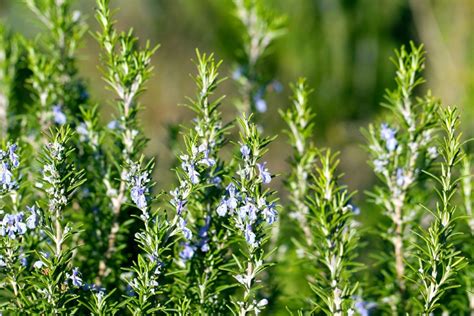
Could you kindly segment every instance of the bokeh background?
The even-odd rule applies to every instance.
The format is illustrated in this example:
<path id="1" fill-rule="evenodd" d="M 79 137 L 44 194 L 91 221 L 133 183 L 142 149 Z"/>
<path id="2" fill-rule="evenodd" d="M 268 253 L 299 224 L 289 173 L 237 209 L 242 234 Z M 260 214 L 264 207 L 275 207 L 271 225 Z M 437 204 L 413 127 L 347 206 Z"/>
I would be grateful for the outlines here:
<path id="1" fill-rule="evenodd" d="M 423 89 L 430 89 L 447 104 L 454 104 L 460 106 L 466 135 L 472 135 L 474 107 L 474 0 L 267 0 L 268 6 L 277 12 L 287 15 L 287 33 L 275 43 L 267 60 L 276 78 L 283 87 L 282 93 L 269 93 L 268 104 L 269 110 L 260 117 L 265 133 L 280 135 L 274 143 L 268 156 L 270 169 L 283 175 L 287 170 L 286 158 L 289 152 L 282 129 L 284 125 L 276 109 L 288 107 L 289 83 L 301 76 L 306 77 L 314 91 L 309 99 L 317 114 L 315 142 L 320 145 L 329 146 L 342 152 L 341 166 L 345 174 L 344 180 L 350 188 L 360 192 L 355 199 L 362 203 L 363 193 L 376 180 L 365 162 L 367 158 L 362 146 L 364 140 L 360 130 L 383 113 L 384 109 L 380 106 L 385 88 L 393 88 L 394 67 L 389 60 L 395 49 L 412 40 L 416 43 L 424 42 L 428 55 L 425 75 L 428 82 Z M 185 96 L 194 96 L 194 84 L 189 75 L 196 71 L 191 60 L 195 55 L 195 47 L 204 52 L 215 52 L 216 56 L 224 61 L 221 71 L 222 75 L 230 77 L 235 66 L 236 54 L 239 46 L 238 23 L 233 14 L 232 0 L 114 0 L 112 5 L 120 8 L 116 15 L 120 29 L 134 28 L 140 38 L 161 46 L 154 59 L 155 72 L 142 99 L 145 110 L 141 113 L 146 134 L 150 139 L 148 154 L 158 157 L 157 179 L 164 191 L 172 185 L 173 173 L 170 169 L 174 162 L 172 140 L 178 124 L 186 124 L 192 117 L 190 111 L 179 105 L 185 102 Z M 104 123 L 111 119 L 111 94 L 105 91 L 99 68 L 99 48 L 92 35 L 87 34 L 79 53 L 79 68 L 82 76 L 88 81 L 93 101 L 102 104 Z M 0 0 L 0 15 L 12 29 L 31 37 L 44 30 L 20 0 Z M 235 83 L 230 79 L 224 82 L 218 93 L 227 95 L 223 105 L 225 119 L 232 120 L 238 112 L 233 104 L 237 96 Z M 87 17 L 91 31 L 97 30 L 93 0 L 77 0 L 77 8 Z M 362 212 L 362 217 L 372 217 L 367 205 L 367 212 Z M 281 187 L 281 181 L 276 180 L 276 186 Z"/>
<path id="2" fill-rule="evenodd" d="M 289 107 L 289 84 L 301 76 L 307 77 L 309 85 L 314 89 L 309 100 L 316 113 L 314 141 L 321 146 L 328 146 L 341 151 L 341 168 L 345 175 L 343 179 L 350 189 L 359 191 L 354 200 L 361 208 L 359 220 L 369 225 L 380 220 L 380 216 L 366 201 L 364 193 L 374 184 L 375 178 L 368 166 L 361 129 L 373 121 L 381 120 L 385 110 L 381 105 L 385 89 L 394 87 L 394 67 L 389 59 L 394 56 L 394 50 L 412 40 L 416 43 L 424 43 L 428 54 L 425 75 L 428 83 L 421 89 L 429 89 L 445 103 L 459 106 L 466 138 L 474 135 L 474 0 L 267 0 L 268 7 L 287 16 L 287 33 L 272 46 L 267 62 L 275 78 L 283 87 L 282 91 L 268 94 L 268 111 L 259 117 L 264 133 L 280 135 L 273 144 L 267 157 L 271 171 L 281 175 L 271 184 L 282 191 L 282 180 L 288 171 L 287 159 L 290 153 L 283 130 L 284 124 L 278 114 L 278 109 Z M 196 47 L 202 52 L 214 52 L 219 59 L 224 59 L 220 74 L 229 77 L 216 93 L 227 95 L 222 108 L 226 121 L 232 120 L 239 114 L 234 104 L 238 97 L 236 85 L 231 78 L 235 68 L 240 43 L 239 24 L 233 14 L 232 0 L 113 0 L 112 5 L 121 9 L 117 12 L 118 28 L 125 30 L 132 26 L 143 42 L 147 39 L 161 46 L 153 60 L 155 71 L 141 100 L 144 107 L 141 116 L 146 134 L 150 139 L 147 150 L 148 155 L 157 157 L 156 180 L 162 190 L 169 191 L 175 178 L 172 169 L 177 149 L 174 140 L 180 124 L 188 125 L 193 115 L 183 104 L 186 96 L 193 96 L 195 89 L 191 74 L 195 73 L 193 62 Z M 106 90 L 99 68 L 99 47 L 92 35 L 87 34 L 77 56 L 80 74 L 88 83 L 92 100 L 101 105 L 102 119 L 105 124 L 113 118 L 113 95 Z M 0 0 L 0 15 L 13 30 L 32 38 L 45 30 L 26 8 L 22 0 Z M 286 294 L 301 292 L 302 275 L 284 268 L 276 273 L 286 276 Z M 76 0 L 77 8 L 87 17 L 91 32 L 97 30 L 94 14 L 94 0 Z M 377 241 L 365 235 L 366 246 L 371 248 Z M 283 302 L 280 307 L 282 311 L 291 302 Z M 285 194 L 280 194 L 281 199 L 285 201 Z"/>

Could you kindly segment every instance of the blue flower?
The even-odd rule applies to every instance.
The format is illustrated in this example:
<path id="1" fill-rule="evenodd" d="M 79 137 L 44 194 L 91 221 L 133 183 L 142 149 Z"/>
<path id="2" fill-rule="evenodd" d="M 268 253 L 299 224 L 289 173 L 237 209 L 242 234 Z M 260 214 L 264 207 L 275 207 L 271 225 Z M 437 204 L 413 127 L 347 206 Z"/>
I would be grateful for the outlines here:
<path id="1" fill-rule="evenodd" d="M 407 184 L 409 179 L 404 175 L 404 172 L 402 168 L 398 168 L 396 172 L 396 182 L 399 187 L 403 187 L 406 183 Z"/>
<path id="2" fill-rule="evenodd" d="M 227 213 L 227 201 L 224 199 L 222 199 L 216 211 L 218 215 L 222 217 L 226 215 Z"/>
<path id="3" fill-rule="evenodd" d="M 202 244 L 201 248 L 200 248 L 202 252 L 208 252 L 210 248 L 209 249 L 209 244 L 206 242 Z"/>
<path id="4" fill-rule="evenodd" d="M 253 247 L 257 246 L 256 240 L 256 236 L 252 229 L 251 225 L 247 225 L 245 230 L 244 235 L 245 239 L 249 245 Z"/>
<path id="5" fill-rule="evenodd" d="M 232 182 L 227 187 L 226 189 L 227 199 L 223 197 L 217 209 L 217 214 L 220 216 L 224 216 L 226 215 L 228 211 L 233 211 L 237 208 L 238 204 L 238 199 L 235 186 Z"/>
<path id="6" fill-rule="evenodd" d="M 17 145 L 15 144 L 13 144 L 9 146 L 9 157 L 13 167 L 16 168 L 19 166 L 19 157 L 15 152 L 17 148 Z"/>
<path id="7" fill-rule="evenodd" d="M 378 173 L 380 173 L 384 171 L 385 167 L 388 163 L 388 161 L 384 159 L 377 159 L 373 161 L 374 167 L 374 171 Z"/>
<path id="8" fill-rule="evenodd" d="M 199 182 L 199 173 L 196 171 L 195 166 L 193 163 L 188 162 L 189 158 L 187 155 L 183 155 L 181 158 L 183 159 L 183 161 L 181 165 L 182 169 L 186 172 L 192 184 L 198 184 Z"/>
<path id="9" fill-rule="evenodd" d="M 204 156 L 199 162 L 201 164 L 203 164 L 207 166 L 207 167 L 211 167 L 215 165 L 215 163 L 216 163 L 214 159 L 209 157 L 209 150 L 207 149 L 203 149 L 202 152 Z M 201 145 L 200 148 L 201 150 Z"/>
<path id="10" fill-rule="evenodd" d="M 39 269 L 43 267 L 44 265 L 45 267 L 45 263 L 43 261 L 39 260 L 37 260 L 33 265 L 33 266 L 35 269 Z"/>
<path id="11" fill-rule="evenodd" d="M 137 186 L 133 186 L 131 190 L 131 197 L 133 201 L 139 209 L 143 210 L 146 209 L 147 205 L 146 196 L 145 198 L 146 189 L 145 187 Z"/>
<path id="12" fill-rule="evenodd" d="M 256 110 L 261 113 L 263 113 L 267 111 L 267 104 L 263 97 L 265 92 L 265 86 L 263 87 L 261 87 L 256 94 L 253 99 L 255 106 Z"/>
<path id="13" fill-rule="evenodd" d="M 211 218 L 209 216 L 206 218 L 206 222 L 204 226 L 200 227 L 198 235 L 199 237 L 199 241 L 197 246 L 199 247 L 202 252 L 206 252 L 209 251 L 208 239 L 208 233 L 210 226 L 210 222 Z"/>
<path id="14" fill-rule="evenodd" d="M 37 206 L 28 207 L 28 206 L 26 207 L 31 214 L 27 219 L 26 222 L 27 227 L 30 229 L 35 229 L 39 222 L 39 212 L 36 207 Z"/>
<path id="15" fill-rule="evenodd" d="M 436 159 L 438 155 L 438 151 L 436 147 L 437 146 L 432 146 L 430 147 L 429 147 L 427 151 L 428 153 L 429 158 L 434 159 Z"/>
<path id="16" fill-rule="evenodd" d="M 355 302 L 354 306 L 358 313 L 362 316 L 369 316 L 370 314 L 370 310 L 374 308 L 377 304 L 373 302 L 367 302 L 362 300 L 362 298 L 357 296 L 356 298 L 355 296 Z"/>
<path id="17" fill-rule="evenodd" d="M 112 130 L 120 128 L 120 124 L 117 120 L 113 120 L 111 121 L 107 124 L 107 128 L 111 129 Z"/>
<path id="18" fill-rule="evenodd" d="M 248 159 L 250 154 L 250 150 L 248 146 L 246 145 L 242 145 L 240 149 L 240 151 L 244 159 Z"/>
<path id="19" fill-rule="evenodd" d="M 194 247 L 192 247 L 189 243 L 185 243 L 183 248 L 179 255 L 182 260 L 185 261 L 189 260 L 190 259 L 194 256 L 194 251 L 195 253 Z"/>
<path id="20" fill-rule="evenodd" d="M 184 239 L 190 240 L 192 237 L 192 231 L 188 228 L 186 226 L 187 222 L 183 218 L 179 218 L 179 227 L 181 228 L 183 235 L 186 238 Z"/>
<path id="21" fill-rule="evenodd" d="M 393 151 L 397 147 L 398 143 L 395 137 L 396 133 L 395 129 L 390 128 L 387 124 L 385 124 L 385 123 L 381 125 L 380 133 L 381 137 L 385 142 L 386 143 L 386 147 L 390 152 Z"/>
<path id="22" fill-rule="evenodd" d="M 21 253 L 19 257 L 20 264 L 24 267 L 26 267 L 28 265 L 28 261 L 24 253 Z"/>
<path id="23" fill-rule="evenodd" d="M 227 200 L 227 205 L 229 209 L 233 210 L 237 207 L 237 203 L 238 203 L 235 185 L 232 183 L 228 185 L 226 189 L 227 193 L 229 196 Z"/>
<path id="24" fill-rule="evenodd" d="M 273 224 L 277 219 L 278 213 L 275 208 L 275 203 L 271 203 L 271 204 L 265 206 L 262 212 L 263 217 L 265 218 L 268 224 Z"/>
<path id="25" fill-rule="evenodd" d="M 269 169 L 265 167 L 266 163 L 265 161 L 263 164 L 257 163 L 258 171 L 259 169 L 260 177 L 261 179 L 264 184 L 269 184 L 271 181 L 271 175 L 268 170 Z"/>
<path id="26" fill-rule="evenodd" d="M 62 112 L 60 104 L 55 106 L 53 106 L 53 111 L 54 121 L 56 124 L 63 125 L 66 123 L 66 115 Z"/>
<path id="27" fill-rule="evenodd" d="M 15 215 L 11 214 L 6 214 L 3 219 L 0 223 L 0 236 L 3 236 L 8 235 L 11 239 L 15 239 L 18 235 L 22 235 L 27 231 L 27 227 L 25 223 L 23 223 L 23 213 L 19 213 Z"/>
<path id="28" fill-rule="evenodd" d="M 173 198 L 170 202 L 176 209 L 178 215 L 182 215 L 181 214 L 185 207 L 186 203 L 186 201 L 179 197 L 179 191 L 177 188 L 176 190 L 171 192 L 171 194 L 173 197 Z"/>
<path id="29" fill-rule="evenodd" d="M 83 282 L 80 276 L 80 273 L 77 267 L 76 267 L 72 269 L 72 273 L 70 276 L 68 273 L 66 274 L 67 278 L 71 280 L 73 286 L 77 287 L 81 287 L 83 284 Z"/>
<path id="30" fill-rule="evenodd" d="M 257 98 L 255 101 L 256 110 L 261 113 L 263 113 L 267 111 L 267 105 L 266 101 L 262 98 Z"/>
<path id="31" fill-rule="evenodd" d="M 14 183 L 13 180 L 13 175 L 9 167 L 8 163 L 4 161 L 0 165 L 0 184 L 6 189 L 11 189 Z"/>
<path id="32" fill-rule="evenodd" d="M 236 81 L 238 80 L 242 77 L 243 73 L 243 71 L 242 67 L 239 67 L 235 69 L 232 74 L 232 79 Z"/>

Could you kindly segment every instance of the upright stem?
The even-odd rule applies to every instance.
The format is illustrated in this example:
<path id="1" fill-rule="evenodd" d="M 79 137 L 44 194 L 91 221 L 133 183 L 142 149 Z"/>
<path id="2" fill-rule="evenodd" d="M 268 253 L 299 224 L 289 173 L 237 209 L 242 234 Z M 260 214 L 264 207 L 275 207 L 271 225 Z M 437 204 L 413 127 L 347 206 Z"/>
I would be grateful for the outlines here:
<path id="1" fill-rule="evenodd" d="M 59 218 L 59 211 L 57 211 L 55 220 L 56 236 L 56 241 L 55 239 L 56 247 L 56 257 L 59 257 L 61 253 L 62 247 L 62 229 Z"/>
<path id="2" fill-rule="evenodd" d="M 125 171 L 122 171 L 121 181 L 119 188 L 119 192 L 116 198 L 112 200 L 113 210 L 113 221 L 112 225 L 111 230 L 108 237 L 108 246 L 104 258 L 100 260 L 99 264 L 99 268 L 98 275 L 95 282 L 99 283 L 101 279 L 107 275 L 107 262 L 111 257 L 115 249 L 115 245 L 118 232 L 120 228 L 119 222 L 119 218 L 120 212 L 125 196 L 126 183 L 124 175 Z"/>
<path id="3" fill-rule="evenodd" d="M 405 194 L 403 196 L 395 201 L 395 210 L 394 215 L 395 231 L 394 242 L 393 240 L 395 255 L 395 262 L 396 276 L 398 283 L 399 288 L 402 293 L 405 289 L 404 275 L 405 271 L 404 260 L 403 232 L 403 219 L 402 208 Z"/>

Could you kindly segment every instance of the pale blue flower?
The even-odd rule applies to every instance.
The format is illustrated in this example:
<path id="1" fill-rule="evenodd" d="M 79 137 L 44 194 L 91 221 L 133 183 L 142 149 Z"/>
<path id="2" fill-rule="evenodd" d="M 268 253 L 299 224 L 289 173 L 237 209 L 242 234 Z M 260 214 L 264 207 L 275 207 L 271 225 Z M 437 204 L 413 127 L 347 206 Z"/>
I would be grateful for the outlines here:
<path id="1" fill-rule="evenodd" d="M 44 265 L 45 267 L 45 263 L 43 261 L 39 260 L 37 260 L 33 265 L 33 266 L 35 269 L 39 269 L 43 267 Z"/>
<path id="2" fill-rule="evenodd" d="M 184 239 L 190 240 L 192 237 L 192 231 L 188 228 L 186 226 L 187 222 L 183 218 L 179 218 L 179 227 L 181 228 L 183 235 L 186 238 Z"/>
<path id="3" fill-rule="evenodd" d="M 66 274 L 67 278 L 71 280 L 73 286 L 77 287 L 81 287 L 83 284 L 83 282 L 80 276 L 80 273 L 77 267 L 73 268 L 71 276 L 69 273 Z"/>
<path id="4" fill-rule="evenodd" d="M 256 236 L 252 229 L 251 225 L 247 225 L 245 230 L 244 235 L 246 241 L 249 245 L 253 247 L 257 246 L 256 240 Z"/>
<path id="5" fill-rule="evenodd" d="M 429 147 L 427 151 L 428 153 L 429 158 L 434 159 L 436 159 L 438 156 L 438 151 L 436 147 L 437 146 L 432 146 L 430 147 Z"/>
<path id="6" fill-rule="evenodd" d="M 381 138 L 385 141 L 386 145 L 386 148 L 390 151 L 394 151 L 398 144 L 398 143 L 395 137 L 396 133 L 396 129 L 390 128 L 387 124 L 383 123 L 381 126 L 380 132 Z"/>
<path id="7" fill-rule="evenodd" d="M 212 178 L 211 183 L 215 185 L 220 185 L 218 184 L 222 183 L 222 178 L 218 176 L 216 176 Z"/>
<path id="8" fill-rule="evenodd" d="M 278 80 L 274 80 L 271 85 L 273 89 L 276 93 L 281 93 L 283 90 L 283 85 Z"/>
<path id="9" fill-rule="evenodd" d="M 359 314 L 359 315 L 364 316 L 369 316 L 370 314 L 370 310 L 374 308 L 377 304 L 373 302 L 369 302 L 363 301 L 360 297 L 356 297 L 356 301 L 354 305 L 355 308 Z"/>
<path id="10" fill-rule="evenodd" d="M 227 206 L 230 210 L 234 210 L 237 206 L 238 201 L 237 198 L 236 189 L 234 184 L 232 183 L 228 185 L 226 189 L 228 196 L 229 196 L 227 200 Z"/>
<path id="11" fill-rule="evenodd" d="M 118 129 L 120 127 L 120 123 L 116 120 L 114 120 L 110 121 L 107 125 L 107 129 L 108 128 L 112 130 Z"/>
<path id="12" fill-rule="evenodd" d="M 271 175 L 268 170 L 269 169 L 265 167 L 266 163 L 265 161 L 263 164 L 257 163 L 257 165 L 262 183 L 267 184 L 269 184 L 271 181 Z"/>
<path id="13" fill-rule="evenodd" d="M 53 113 L 54 121 L 56 124 L 63 125 L 65 124 L 67 120 L 66 116 L 63 112 L 60 105 L 56 105 L 54 106 L 53 107 Z"/>
<path id="14" fill-rule="evenodd" d="M 181 199 L 174 199 L 170 202 L 176 207 L 177 213 L 179 215 L 180 215 L 184 209 L 186 203 L 187 202 Z"/>
<path id="15" fill-rule="evenodd" d="M 377 159 L 373 161 L 374 167 L 374 171 L 378 173 L 380 173 L 384 171 L 386 166 L 388 163 L 388 161 L 384 159 Z"/>
<path id="16" fill-rule="evenodd" d="M 202 252 L 208 252 L 210 248 L 209 249 L 209 245 L 207 242 L 203 244 L 200 249 L 201 249 Z"/>
<path id="17" fill-rule="evenodd" d="M 248 159 L 250 154 L 250 150 L 248 146 L 246 145 L 242 145 L 240 149 L 240 151 L 244 159 Z"/>
<path id="18" fill-rule="evenodd" d="M 202 152 L 204 156 L 199 162 L 201 164 L 203 164 L 207 166 L 207 167 L 211 167 L 215 165 L 216 161 L 212 158 L 209 157 L 209 151 L 210 150 L 206 149 L 202 151 Z"/>
<path id="19" fill-rule="evenodd" d="M 233 80 L 237 81 L 238 80 L 242 77 L 243 73 L 243 71 L 242 67 L 239 67 L 237 68 L 233 71 L 232 76 Z"/>
<path id="20" fill-rule="evenodd" d="M 200 179 L 199 178 L 199 174 L 195 168 L 195 165 L 192 163 L 188 162 L 189 157 L 186 155 L 185 155 L 181 158 L 183 158 L 183 161 L 181 165 L 182 169 L 186 172 L 192 184 L 198 184 Z"/>
<path id="21" fill-rule="evenodd" d="M 11 162 L 13 167 L 16 168 L 19 166 L 19 157 L 15 152 L 17 148 L 17 146 L 16 144 L 12 144 L 11 146 L 10 144 L 8 151 L 9 149 L 9 156 L 10 162 Z"/>
<path id="22" fill-rule="evenodd" d="M 26 207 L 31 214 L 27 219 L 26 222 L 27 227 L 30 229 L 34 229 L 38 225 L 39 219 L 39 212 L 36 207 L 37 206 L 28 207 L 28 206 Z"/>
<path id="23" fill-rule="evenodd" d="M 267 222 L 268 224 L 272 224 L 277 220 L 278 212 L 277 212 L 275 207 L 275 203 L 271 203 L 271 204 L 265 206 L 262 212 L 262 214 L 264 218 Z"/>
<path id="24" fill-rule="evenodd" d="M 224 199 L 223 198 L 218 206 L 216 211 L 218 215 L 222 217 L 226 215 L 227 213 L 227 201 Z"/>
<path id="25" fill-rule="evenodd" d="M 26 267 L 28 265 L 28 261 L 24 253 L 21 253 L 19 257 L 20 264 L 24 267 Z M 22 248 L 21 251 L 23 250 Z"/>
<path id="26" fill-rule="evenodd" d="M 146 209 L 147 205 L 146 197 L 145 195 L 146 191 L 147 191 L 145 187 L 139 186 L 133 186 L 131 190 L 131 197 L 133 201 L 139 209 L 143 210 Z"/>
<path id="27" fill-rule="evenodd" d="M 192 247 L 189 243 L 185 243 L 184 246 L 179 255 L 182 260 L 185 261 L 189 260 L 190 259 L 194 256 L 194 251 L 195 253 L 194 247 Z"/>
<path id="28" fill-rule="evenodd" d="M 396 182 L 399 187 L 403 187 L 407 182 L 407 178 L 404 174 L 404 172 L 402 168 L 398 168 L 396 172 Z"/>
<path id="29" fill-rule="evenodd" d="M 9 189 L 13 186 L 14 182 L 13 181 L 13 175 L 9 167 L 8 163 L 4 161 L 0 165 L 0 183 L 4 188 Z"/>
<path id="30" fill-rule="evenodd" d="M 6 234 L 9 238 L 13 239 L 16 239 L 17 235 L 22 235 L 27 231 L 27 227 L 25 223 L 23 223 L 23 213 L 19 213 L 15 215 L 11 214 L 5 214 L 4 218 L 3 219 L 1 223 L 0 221 L 0 236 L 5 236 Z"/>
<path id="31" fill-rule="evenodd" d="M 255 106 L 257 111 L 261 113 L 263 113 L 267 111 L 267 105 L 266 101 L 262 98 L 257 98 L 255 101 Z"/>
<path id="32" fill-rule="evenodd" d="M 86 123 L 82 122 L 76 127 L 77 134 L 79 135 L 80 141 L 84 142 L 85 141 L 89 139 L 89 133 L 88 128 Z"/>

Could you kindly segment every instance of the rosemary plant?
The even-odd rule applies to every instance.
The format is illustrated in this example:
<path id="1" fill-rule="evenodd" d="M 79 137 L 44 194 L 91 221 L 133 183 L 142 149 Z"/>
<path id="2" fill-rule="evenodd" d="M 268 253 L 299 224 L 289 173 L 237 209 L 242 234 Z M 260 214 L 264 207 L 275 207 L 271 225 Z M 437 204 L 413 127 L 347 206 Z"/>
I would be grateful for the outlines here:
<path id="1" fill-rule="evenodd" d="M 267 150 L 266 146 L 271 142 L 271 138 L 261 136 L 255 124 L 251 122 L 249 118 L 243 116 L 239 121 L 241 129 L 240 139 L 239 166 L 236 174 L 227 188 L 218 211 L 219 216 L 230 216 L 230 223 L 229 228 L 238 243 L 238 252 L 233 254 L 235 266 L 232 270 L 235 283 L 243 290 L 232 298 L 233 307 L 230 307 L 234 314 L 242 315 L 257 314 L 268 304 L 268 299 L 259 297 L 259 275 L 271 264 L 266 261 L 268 254 L 264 247 L 270 236 L 268 226 L 274 223 L 277 219 L 276 203 L 273 192 L 264 186 L 271 182 L 272 177 L 267 168 L 265 162 L 259 162 Z"/>
<path id="2" fill-rule="evenodd" d="M 396 78 L 396 89 L 387 92 L 385 105 L 393 114 L 393 123 L 382 123 L 378 126 L 370 125 L 366 132 L 369 144 L 370 163 L 381 183 L 369 194 L 374 203 L 378 206 L 389 220 L 388 225 L 380 228 L 382 238 L 388 242 L 390 246 L 386 248 L 378 258 L 379 263 L 382 268 L 381 275 L 384 284 L 391 284 L 380 288 L 383 292 L 378 294 L 384 300 L 377 303 L 381 306 L 385 306 L 394 313 L 403 312 L 405 308 L 409 308 L 408 299 L 413 294 L 412 289 L 406 289 L 406 279 L 409 274 L 406 268 L 407 263 L 412 266 L 414 257 L 410 252 L 409 245 L 414 237 L 413 230 L 420 218 L 421 212 L 419 204 L 424 201 L 423 186 L 426 177 L 419 170 L 428 170 L 438 153 L 433 143 L 432 136 L 436 127 L 436 110 L 438 105 L 435 99 L 428 93 L 424 98 L 415 98 L 414 89 L 424 81 L 420 74 L 424 66 L 424 54 L 422 46 L 418 47 L 411 43 L 411 52 L 407 52 L 403 46 L 396 54 L 397 58 L 393 60 L 397 69 Z"/>
<path id="3" fill-rule="evenodd" d="M 218 73 L 223 62 L 196 50 L 196 93 L 186 104 L 197 116 L 182 132 L 182 142 L 170 194 L 163 193 L 162 172 L 154 180 L 155 158 L 144 156 L 147 140 L 139 117 L 141 106 L 139 99 L 153 70 L 152 57 L 157 48 L 147 42 L 141 45 L 132 31 L 118 32 L 110 0 L 96 0 L 95 16 L 100 29 L 93 33 L 100 46 L 103 76 L 113 95 L 114 120 L 103 124 L 101 102 L 93 102 L 77 69 L 77 50 L 87 30 L 86 20 L 75 10 L 73 0 L 27 0 L 23 2 L 40 21 L 45 31 L 30 40 L 0 25 L 0 315 L 86 315 L 251 315 L 284 313 L 342 315 L 435 315 L 448 312 L 454 315 L 474 312 L 473 280 L 474 270 L 469 261 L 474 257 L 471 154 L 461 139 L 459 112 L 453 107 L 443 107 L 429 92 L 418 98 L 425 58 L 422 46 L 402 47 L 396 54 L 395 88 L 386 92 L 386 114 L 366 130 L 369 163 L 379 180 L 369 194 L 371 205 L 365 204 L 367 215 L 382 214 L 378 226 L 369 228 L 370 221 L 355 222 L 357 210 L 339 172 L 339 153 L 313 145 L 314 117 L 308 99 L 310 92 L 304 78 L 292 86 L 291 106 L 280 114 L 287 125 L 291 154 L 285 194 L 278 194 L 279 185 L 265 163 L 274 135 L 264 136 L 257 115 L 267 109 L 266 92 L 280 89 L 273 79 L 267 57 L 273 42 L 283 33 L 283 18 L 270 12 L 260 0 L 234 0 L 243 42 L 234 76 L 242 97 L 238 124 L 222 122 L 224 98 L 217 94 L 223 80 Z M 227 159 L 226 144 L 234 144 L 235 154 Z M 296 290 L 284 283 L 295 275 Z M 362 248 L 361 235 L 374 247 Z M 284 210 L 284 222 L 278 219 L 278 209 Z M 240 128 L 239 138 L 235 140 L 232 132 Z M 367 270 L 360 271 L 361 262 L 367 263 Z M 362 233 L 376 229 L 374 236 Z"/>
<path id="4" fill-rule="evenodd" d="M 297 222 L 302 233 L 304 242 L 310 247 L 313 243 L 311 229 L 308 223 L 309 208 L 306 203 L 306 199 L 310 189 L 311 174 L 318 152 L 311 140 L 314 130 L 314 126 L 312 122 L 314 115 L 311 110 L 308 103 L 308 96 L 311 91 L 308 88 L 305 79 L 301 78 L 292 88 L 293 92 L 292 101 L 293 106 L 289 108 L 286 112 L 280 111 L 280 114 L 283 118 L 288 126 L 287 133 L 289 137 L 289 141 L 293 151 L 293 156 L 290 161 L 291 165 L 291 173 L 286 181 L 286 185 L 291 203 L 289 210 L 289 216 Z"/>
<path id="5" fill-rule="evenodd" d="M 137 99 L 144 90 L 144 85 L 152 72 L 151 57 L 158 47 L 151 47 L 148 42 L 143 49 L 137 48 L 137 39 L 132 32 L 119 32 L 115 30 L 109 6 L 110 0 L 99 0 L 97 4 L 96 18 L 102 30 L 95 35 L 103 50 L 104 74 L 105 80 L 111 89 L 117 96 L 116 106 L 119 115 L 109 126 L 114 142 L 109 158 L 112 162 L 108 168 L 104 180 L 113 217 L 107 239 L 107 248 L 103 258 L 99 264 L 98 277 L 103 278 L 110 274 L 109 261 L 113 261 L 117 248 L 117 238 L 121 228 L 122 220 L 121 213 L 126 209 L 127 195 L 127 175 L 129 171 L 125 166 L 138 159 L 139 154 L 147 141 L 140 131 L 137 119 L 137 115 L 140 108 Z M 143 199 L 143 191 L 131 199 Z"/>
<path id="6" fill-rule="evenodd" d="M 72 223 L 68 222 L 65 212 L 67 204 L 71 201 L 71 196 L 83 181 L 83 172 L 76 170 L 71 162 L 73 151 L 68 143 L 70 138 L 70 129 L 66 127 L 60 129 L 51 136 L 50 140 L 46 145 L 40 160 L 42 171 L 41 187 L 45 193 L 42 217 L 42 223 L 40 228 L 46 239 L 34 252 L 37 259 L 33 265 L 34 269 L 33 275 L 34 281 L 30 284 L 34 289 L 35 297 L 41 298 L 39 303 L 31 300 L 31 309 L 39 313 L 49 313 L 58 314 L 70 310 L 74 311 L 76 307 L 70 302 L 78 297 L 73 288 L 83 287 L 83 281 L 78 268 L 72 266 L 73 248 L 68 244 L 77 230 Z"/>
<path id="7" fill-rule="evenodd" d="M 418 261 L 417 270 L 417 284 L 422 298 L 419 302 L 421 307 L 419 312 L 424 315 L 430 315 L 439 307 L 439 302 L 449 289 L 458 286 L 454 283 L 456 275 L 466 264 L 465 259 L 454 243 L 455 231 L 455 226 L 458 219 L 455 214 L 457 208 L 453 200 L 455 196 L 460 179 L 456 174 L 456 167 L 463 161 L 462 145 L 458 131 L 459 119 L 457 109 L 449 107 L 440 110 L 440 118 L 444 136 L 439 146 L 442 161 L 440 165 L 441 171 L 439 176 L 430 174 L 439 186 L 436 190 L 439 199 L 434 210 L 425 207 L 425 210 L 432 214 L 434 218 L 427 230 L 423 230 L 418 233 L 423 242 L 415 246 L 419 250 L 416 255 Z"/>
<path id="8" fill-rule="evenodd" d="M 219 110 L 223 97 L 219 97 L 212 100 L 213 95 L 220 82 L 218 71 L 221 62 L 215 62 L 213 55 L 200 54 L 198 50 L 196 64 L 198 72 L 195 78 L 197 93 L 194 99 L 189 98 L 189 108 L 197 114 L 193 126 L 185 133 L 184 140 L 187 150 L 180 156 L 181 166 L 177 171 L 179 186 L 171 193 L 172 197 L 171 204 L 176 212 L 180 229 L 184 240 L 178 247 L 178 264 L 183 270 L 178 274 L 176 292 L 174 296 L 179 297 L 180 312 L 205 315 L 223 313 L 226 309 L 229 294 L 220 293 L 225 290 L 229 277 L 222 268 L 229 260 L 227 249 L 229 235 L 224 225 L 227 221 L 218 215 L 219 197 L 224 193 L 223 178 L 226 173 L 224 164 L 219 157 L 219 152 L 225 141 L 225 133 L 228 127 L 223 124 Z"/>
<path id="9" fill-rule="evenodd" d="M 313 263 L 316 272 L 312 278 L 311 286 L 316 295 L 316 300 L 313 300 L 313 312 L 323 312 L 328 315 L 343 315 L 354 314 L 354 302 L 352 297 L 357 287 L 357 281 L 353 279 L 354 268 L 355 248 L 357 244 L 355 225 L 351 221 L 353 214 L 354 208 L 349 202 L 351 195 L 344 186 L 338 184 L 340 176 L 335 173 L 339 162 L 337 155 L 328 150 L 319 153 L 320 166 L 316 171 L 315 178 L 307 204 L 310 212 L 306 216 L 311 230 L 313 243 L 306 246 L 305 254 Z"/>

